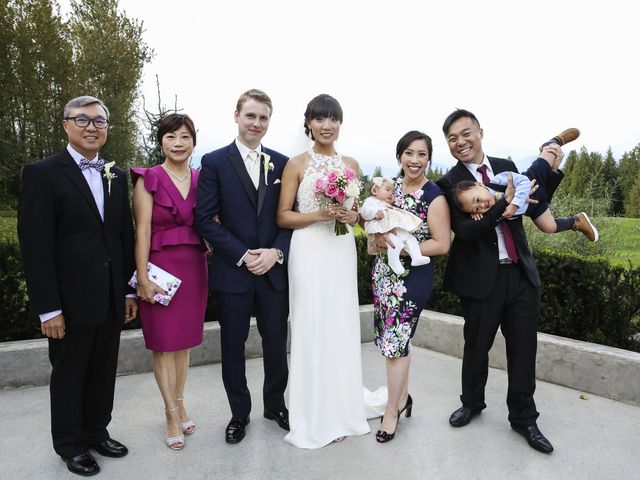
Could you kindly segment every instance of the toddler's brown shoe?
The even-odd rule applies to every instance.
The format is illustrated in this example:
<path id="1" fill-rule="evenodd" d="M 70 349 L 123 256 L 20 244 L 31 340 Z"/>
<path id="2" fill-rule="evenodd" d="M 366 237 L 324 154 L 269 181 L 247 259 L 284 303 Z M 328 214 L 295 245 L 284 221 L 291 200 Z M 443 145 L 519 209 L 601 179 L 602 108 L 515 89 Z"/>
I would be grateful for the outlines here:
<path id="1" fill-rule="evenodd" d="M 571 230 L 577 231 L 585 235 L 585 236 L 589 241 L 594 242 L 598 241 L 599 236 L 598 231 L 594 225 L 591 222 L 589 218 L 585 212 L 582 212 L 574 216 L 576 220 Z"/>
<path id="2" fill-rule="evenodd" d="M 580 134 L 579 130 L 575 128 L 570 128 L 565 130 L 551 139 L 544 143 L 540 148 L 541 151 L 544 146 L 555 143 L 562 146 L 578 138 Z"/>
<path id="3" fill-rule="evenodd" d="M 570 128 L 565 130 L 553 138 L 560 146 L 562 146 L 578 138 L 580 134 L 579 130 L 575 128 Z"/>

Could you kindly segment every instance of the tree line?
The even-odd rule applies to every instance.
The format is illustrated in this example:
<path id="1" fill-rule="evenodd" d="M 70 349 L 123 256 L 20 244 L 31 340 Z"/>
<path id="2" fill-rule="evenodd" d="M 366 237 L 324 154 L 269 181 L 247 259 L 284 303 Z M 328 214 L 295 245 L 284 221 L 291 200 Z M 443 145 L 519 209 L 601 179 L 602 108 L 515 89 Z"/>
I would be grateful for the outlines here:
<path id="1" fill-rule="evenodd" d="M 70 14 L 63 19 L 57 0 L 7 0 L 0 3 L 0 131 L 0 210 L 15 209 L 19 189 L 21 166 L 60 151 L 67 142 L 61 123 L 62 107 L 69 99 L 81 95 L 91 95 L 102 99 L 111 111 L 109 138 L 101 154 L 126 168 L 129 164 L 152 165 L 158 161 L 160 155 L 153 136 L 160 117 L 169 111 L 161 105 L 158 85 L 158 113 L 152 113 L 138 103 L 140 81 L 145 64 L 151 60 L 154 51 L 143 41 L 143 22 L 128 17 L 118 10 L 118 0 L 71 0 Z M 605 155 L 582 148 L 567 155 L 563 169 L 566 176 L 559 190 L 572 197 L 605 200 L 609 206 L 608 215 L 640 217 L 640 143 L 616 161 L 610 148 Z M 429 178 L 436 180 L 446 172 L 429 169 Z M 141 122 L 151 130 L 143 137 L 138 127 Z M 379 167 L 372 176 L 380 175 Z M 371 177 L 363 176 L 366 183 Z"/>
<path id="2" fill-rule="evenodd" d="M 618 162 L 614 158 L 610 147 L 604 156 L 597 152 L 589 152 L 584 146 L 578 151 L 573 150 L 567 155 L 563 168 L 565 176 L 560 188 L 568 195 L 581 198 L 604 199 L 609 206 L 607 213 L 611 216 L 640 217 L 640 143 L 633 148 L 623 154 Z"/>
<path id="3" fill-rule="evenodd" d="M 9 0 L 0 3 L 0 119 L 0 209 L 15 209 L 17 200 L 22 166 L 62 150 L 67 142 L 62 126 L 62 107 L 72 98 L 82 95 L 92 95 L 104 101 L 111 113 L 108 141 L 101 153 L 107 160 L 114 160 L 124 168 L 130 163 L 138 164 L 137 158 L 141 156 L 137 109 L 140 81 L 144 65 L 150 61 L 153 53 L 143 40 L 143 23 L 118 11 L 118 0 L 72 0 L 70 14 L 63 19 L 57 0 Z"/>
<path id="4" fill-rule="evenodd" d="M 590 152 L 583 146 L 579 151 L 573 150 L 568 153 L 561 168 L 565 176 L 558 190 L 558 197 L 572 198 L 578 200 L 583 199 L 589 199 L 601 205 L 606 205 L 606 211 L 597 210 L 598 214 L 613 216 L 622 216 L 634 218 L 640 218 L 640 144 L 623 154 L 618 162 L 614 157 L 610 147 L 604 156 L 597 152 Z M 431 180 L 436 181 L 447 172 L 438 167 L 433 170 L 430 166 L 426 176 Z M 382 175 L 382 170 L 379 166 L 374 169 L 372 176 L 361 174 L 361 180 L 365 185 L 374 177 Z M 366 188 L 363 197 L 369 194 Z"/>

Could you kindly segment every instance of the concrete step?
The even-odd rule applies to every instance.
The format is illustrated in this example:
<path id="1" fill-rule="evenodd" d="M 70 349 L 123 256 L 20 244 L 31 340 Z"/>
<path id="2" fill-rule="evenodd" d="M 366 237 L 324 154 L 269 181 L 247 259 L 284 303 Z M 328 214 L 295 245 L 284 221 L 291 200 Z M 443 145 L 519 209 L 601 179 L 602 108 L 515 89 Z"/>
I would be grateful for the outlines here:
<path id="1" fill-rule="evenodd" d="M 412 350 L 410 389 L 414 402 L 412 418 L 401 418 L 395 439 L 388 444 L 377 444 L 374 435 L 380 421 L 370 420 L 371 433 L 346 439 L 318 450 L 304 450 L 293 447 L 283 441 L 285 433 L 274 422 L 262 418 L 262 398 L 263 365 L 260 358 L 247 360 L 247 376 L 254 406 L 246 437 L 238 446 L 224 443 L 224 430 L 230 416 L 219 363 L 190 368 L 185 395 L 186 405 L 198 428 L 181 452 L 170 451 L 162 441 L 165 430 L 163 404 L 152 373 L 118 376 L 110 434 L 130 447 L 130 454 L 120 460 L 95 456 L 101 467 L 100 480 L 142 479 L 177 480 L 231 479 L 236 480 L 376 480 L 391 479 L 414 480 L 576 480 L 580 479 L 615 480 L 637 479 L 640 468 L 637 427 L 640 423 L 640 408 L 542 381 L 537 383 L 536 402 L 541 415 L 537 423 L 556 449 L 552 455 L 544 455 L 530 448 L 523 438 L 509 428 L 506 405 L 506 373 L 499 369 L 490 369 L 486 392 L 487 409 L 464 428 L 453 428 L 448 423 L 449 414 L 459 406 L 460 359 L 415 346 Z M 0 436 L 0 470 L 2 479 L 69 480 L 73 477 L 51 448 L 48 387 L 0 390 L 0 421 L 4 434 Z M 385 382 L 385 361 L 373 343 L 365 343 L 362 350 L 363 376 L 366 387 L 375 388 Z"/>
<path id="2" fill-rule="evenodd" d="M 640 353 L 539 333 L 538 337 L 537 374 L 538 379 L 640 406 Z M 43 339 L 0 343 L 0 388 L 12 388 L 48 384 L 50 369 L 47 352 L 47 340 Z M 463 318 L 426 310 L 422 314 L 412 344 L 449 355 L 461 358 L 463 349 Z M 118 371 L 120 375 L 151 371 L 151 354 L 145 349 L 141 330 L 131 330 L 122 333 Z M 205 324 L 205 342 L 191 351 L 191 364 L 195 366 L 220 362 L 219 326 L 215 321 Z M 371 342 L 373 338 L 373 306 L 367 305 L 360 307 L 361 334 L 363 343 Z M 490 356 L 490 366 L 506 370 L 505 346 L 502 335 L 497 334 Z M 246 347 L 246 357 L 251 358 L 262 356 L 261 340 L 253 319 Z"/>

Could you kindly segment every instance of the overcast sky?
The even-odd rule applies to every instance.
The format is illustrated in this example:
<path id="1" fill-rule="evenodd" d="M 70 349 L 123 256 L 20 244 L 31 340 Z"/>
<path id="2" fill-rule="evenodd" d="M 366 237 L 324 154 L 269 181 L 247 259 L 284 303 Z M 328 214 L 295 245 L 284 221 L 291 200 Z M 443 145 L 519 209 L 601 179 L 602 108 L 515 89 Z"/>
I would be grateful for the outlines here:
<path id="1" fill-rule="evenodd" d="M 604 154 L 610 145 L 617 159 L 640 142 L 639 93 L 640 79 L 638 17 L 635 2 L 625 0 L 593 1 L 496 1 L 359 0 L 213 1 L 119 0 L 127 15 L 144 21 L 146 43 L 156 51 L 153 61 L 145 68 L 143 91 L 150 104 L 156 105 L 155 76 L 159 75 L 163 102 L 171 107 L 176 94 L 179 107 L 193 118 L 199 133 L 195 157 L 231 142 L 237 131 L 232 117 L 238 95 L 251 87 L 267 91 L 274 103 L 274 111 L 264 144 L 288 155 L 308 101 L 321 92 L 338 98 L 345 112 L 339 150 L 359 160 L 365 174 L 380 164 L 387 173 L 395 173 L 395 144 L 407 130 L 420 129 L 434 138 L 434 164 L 446 168 L 454 164 L 440 130 L 445 117 L 457 107 L 474 111 L 484 130 L 484 150 L 492 156 L 511 156 L 523 169 L 541 143 L 568 127 L 579 127 L 582 136 L 567 149 L 584 147 Z"/>

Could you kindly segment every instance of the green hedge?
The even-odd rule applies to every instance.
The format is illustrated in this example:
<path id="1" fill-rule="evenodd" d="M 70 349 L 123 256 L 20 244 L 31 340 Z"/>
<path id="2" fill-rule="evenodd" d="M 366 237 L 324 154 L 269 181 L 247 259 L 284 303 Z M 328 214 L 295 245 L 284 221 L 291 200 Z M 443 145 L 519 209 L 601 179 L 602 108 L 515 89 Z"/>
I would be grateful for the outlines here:
<path id="1" fill-rule="evenodd" d="M 23 274 L 20 253 L 17 243 L 0 240 L 0 291 L 0 341 L 18 340 L 42 337 L 37 323 L 29 319 L 27 314 L 28 304 L 28 298 L 25 279 Z"/>
<path id="2" fill-rule="evenodd" d="M 577 255 L 555 253 L 551 250 L 542 248 L 534 252 L 542 282 L 541 295 L 541 313 L 539 331 L 556 335 L 640 352 L 640 268 L 630 269 L 612 265 L 605 259 L 584 258 Z M 427 305 L 427 309 L 457 315 L 462 314 L 458 297 L 442 290 L 442 280 L 447 256 L 435 258 L 435 280 L 432 294 Z M 357 237 L 358 258 L 359 296 L 361 304 L 373 304 L 370 277 L 373 257 L 366 255 L 366 237 Z"/>
<path id="3" fill-rule="evenodd" d="M 542 249 L 534 252 L 543 283 L 540 331 L 557 335 L 626 349 L 640 352 L 640 269 L 628 269 L 610 265 L 606 259 L 586 259 L 575 255 L 559 254 Z M 0 336 L 0 341 L 40 338 L 37 319 L 27 313 L 28 301 L 25 283 L 21 268 L 19 249 L 14 239 L 0 236 Z M 428 309 L 457 315 L 461 314 L 458 297 L 442 290 L 441 283 L 447 257 L 438 257 L 435 261 L 436 277 L 433 292 L 427 306 Z M 366 254 L 366 238 L 359 235 L 356 239 L 358 254 L 358 291 L 361 304 L 373 304 L 371 290 L 371 272 L 373 257 Z M 206 320 L 211 320 L 213 315 L 209 304 Z M 129 328 L 139 327 L 137 320 Z"/>
<path id="4" fill-rule="evenodd" d="M 534 252 L 542 282 L 542 306 L 539 330 L 547 333 L 636 351 L 640 352 L 640 268 L 630 269 L 618 266 L 612 266 L 607 259 L 586 259 L 576 255 L 566 254 L 559 255 L 548 249 L 542 249 Z"/>

